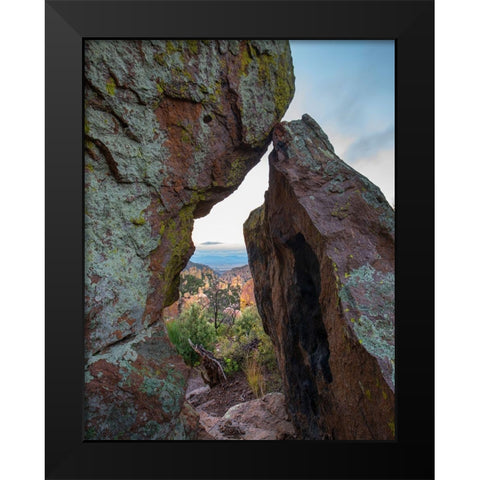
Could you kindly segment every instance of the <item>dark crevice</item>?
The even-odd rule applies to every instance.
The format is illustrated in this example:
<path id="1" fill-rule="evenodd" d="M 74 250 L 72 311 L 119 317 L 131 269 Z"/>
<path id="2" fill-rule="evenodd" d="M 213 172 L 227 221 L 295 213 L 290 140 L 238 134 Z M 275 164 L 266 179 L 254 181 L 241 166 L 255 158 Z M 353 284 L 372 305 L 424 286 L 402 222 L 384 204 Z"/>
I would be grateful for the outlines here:
<path id="1" fill-rule="evenodd" d="M 320 267 L 317 257 L 301 233 L 286 241 L 286 246 L 290 248 L 294 256 L 295 261 L 294 270 L 294 283 L 288 292 L 291 308 L 289 313 L 292 322 L 298 330 L 300 346 L 309 357 L 309 362 L 315 377 L 320 371 L 326 383 L 331 383 L 333 380 L 329 364 L 329 358 L 330 354 L 327 335 L 319 302 L 320 290 Z"/>
<path id="2" fill-rule="evenodd" d="M 93 356 L 106 353 L 112 348 L 115 346 L 123 344 L 127 342 L 136 335 L 134 332 L 128 334 L 120 339 L 108 344 L 93 352 L 92 355 Z"/>
<path id="3" fill-rule="evenodd" d="M 329 364 L 330 353 L 327 334 L 323 321 L 322 311 L 319 303 L 320 289 L 320 266 L 316 255 L 300 232 L 283 243 L 290 250 L 294 258 L 293 281 L 287 292 L 288 312 L 288 329 L 286 350 L 292 353 L 287 363 L 288 377 L 294 388 L 289 389 L 296 397 L 293 403 L 299 406 L 299 410 L 294 414 L 305 419 L 317 418 L 321 410 L 318 381 L 322 380 L 327 384 L 331 383 L 333 379 Z M 323 434 L 316 422 L 309 422 L 307 427 L 304 421 L 297 422 L 304 426 L 303 438 L 320 438 Z"/>
<path id="4" fill-rule="evenodd" d="M 132 88 L 121 84 L 118 78 L 113 71 L 109 68 L 108 71 L 110 75 L 113 79 L 117 88 L 122 88 L 120 89 L 131 91 L 129 92 L 133 93 L 136 98 L 138 104 L 145 106 L 147 105 L 141 98 L 139 94 Z"/>
<path id="5" fill-rule="evenodd" d="M 85 80 L 86 85 L 105 103 L 93 103 L 89 106 L 95 110 L 103 111 L 111 115 L 115 118 L 127 137 L 134 141 L 138 143 L 142 143 L 140 138 L 135 135 L 130 128 L 126 120 L 119 115 L 108 103 L 103 93 L 87 79 Z"/>
<path id="6" fill-rule="evenodd" d="M 87 135 L 85 137 L 86 141 L 90 141 L 95 144 L 100 151 L 104 157 L 109 168 L 116 181 L 120 183 L 124 183 L 118 169 L 118 166 L 115 160 L 108 147 L 101 141 Z"/>
<path id="7" fill-rule="evenodd" d="M 226 96 L 235 120 L 236 134 L 238 140 L 243 142 L 243 136 L 242 131 L 243 125 L 241 112 L 238 104 L 239 102 L 239 98 L 238 94 L 235 90 L 230 84 L 228 76 L 227 75 L 223 81 L 222 79 L 222 87 L 226 92 Z"/>

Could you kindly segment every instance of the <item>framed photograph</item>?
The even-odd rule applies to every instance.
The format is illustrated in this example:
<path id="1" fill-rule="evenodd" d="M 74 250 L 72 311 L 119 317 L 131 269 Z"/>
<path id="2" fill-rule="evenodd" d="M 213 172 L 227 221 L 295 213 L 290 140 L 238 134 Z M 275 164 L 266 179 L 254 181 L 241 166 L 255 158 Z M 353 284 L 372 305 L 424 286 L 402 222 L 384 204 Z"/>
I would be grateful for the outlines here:
<path id="1" fill-rule="evenodd" d="M 51 1 L 46 3 L 46 478 L 289 479 L 433 478 L 433 2 L 429 1 L 119 1 Z"/>

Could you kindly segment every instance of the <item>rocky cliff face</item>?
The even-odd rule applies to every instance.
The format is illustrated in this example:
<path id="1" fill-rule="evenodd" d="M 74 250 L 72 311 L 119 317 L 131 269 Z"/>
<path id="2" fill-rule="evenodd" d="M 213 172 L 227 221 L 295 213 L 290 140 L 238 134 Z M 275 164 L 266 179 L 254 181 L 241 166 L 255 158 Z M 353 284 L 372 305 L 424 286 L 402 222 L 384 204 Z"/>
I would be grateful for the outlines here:
<path id="1" fill-rule="evenodd" d="M 88 40 L 85 45 L 85 252 L 86 436 L 91 439 L 159 439 L 194 438 L 198 420 L 184 404 L 185 370 L 166 338 L 161 319 L 162 309 L 177 300 L 179 275 L 193 252 L 191 233 L 194 219 L 206 215 L 213 205 L 234 191 L 265 151 L 273 125 L 280 120 L 293 95 L 293 72 L 288 41 L 182 41 Z"/>
<path id="2" fill-rule="evenodd" d="M 270 156 L 270 180 L 264 206 L 252 212 L 244 227 L 250 266 L 254 280 L 257 305 L 267 332 L 273 340 L 283 377 L 289 410 L 300 438 L 311 439 L 394 439 L 394 213 L 377 187 L 338 158 L 325 133 L 307 114 L 300 120 L 275 126 L 273 137 L 274 150 Z"/>

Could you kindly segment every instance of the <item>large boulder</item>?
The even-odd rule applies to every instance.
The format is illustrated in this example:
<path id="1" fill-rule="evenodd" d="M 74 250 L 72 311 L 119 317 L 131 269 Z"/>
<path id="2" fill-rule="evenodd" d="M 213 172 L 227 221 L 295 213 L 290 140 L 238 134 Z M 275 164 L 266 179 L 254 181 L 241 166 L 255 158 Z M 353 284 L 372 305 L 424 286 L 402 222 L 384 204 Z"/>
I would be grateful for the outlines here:
<path id="1" fill-rule="evenodd" d="M 205 414 L 205 412 L 201 412 L 200 421 L 210 436 L 217 440 L 291 440 L 295 438 L 295 430 L 288 416 L 285 406 L 285 399 L 282 393 L 275 392 L 266 395 L 258 399 L 245 402 L 232 406 L 220 419 Z"/>
<path id="2" fill-rule="evenodd" d="M 263 206 L 252 212 L 244 227 L 250 266 L 254 280 L 257 305 L 267 332 L 272 338 L 283 377 L 288 407 L 299 437 L 308 439 L 379 440 L 393 439 L 395 424 L 394 368 L 395 358 L 394 335 L 394 213 L 379 188 L 336 156 L 327 136 L 311 117 L 304 115 L 302 120 L 279 124 L 273 132 L 274 149 L 269 158 L 270 168 L 269 186 Z"/>
<path id="3" fill-rule="evenodd" d="M 110 439 L 194 438 L 195 434 L 191 416 L 184 407 L 185 374 L 164 332 L 162 309 L 177 300 L 179 276 L 194 250 L 191 238 L 194 219 L 206 215 L 214 205 L 234 191 L 265 152 L 274 124 L 280 120 L 293 96 L 294 80 L 288 41 L 161 41 L 139 40 L 86 40 L 85 45 L 85 265 L 86 427 L 87 438 Z"/>

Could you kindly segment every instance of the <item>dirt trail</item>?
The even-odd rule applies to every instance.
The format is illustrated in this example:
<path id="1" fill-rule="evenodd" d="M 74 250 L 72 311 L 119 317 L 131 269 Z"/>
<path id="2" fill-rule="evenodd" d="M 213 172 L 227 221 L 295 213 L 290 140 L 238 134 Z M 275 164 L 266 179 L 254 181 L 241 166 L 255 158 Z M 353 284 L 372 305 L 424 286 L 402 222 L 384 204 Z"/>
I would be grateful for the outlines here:
<path id="1" fill-rule="evenodd" d="M 198 372 L 192 369 L 187 389 L 187 401 L 199 412 L 200 424 L 206 429 L 200 433 L 199 439 L 204 440 L 272 440 L 291 439 L 295 438 L 295 432 L 286 412 L 283 393 L 271 393 L 257 400 L 250 388 L 243 372 L 237 372 L 233 375 L 228 377 L 227 381 L 211 388 L 206 385 Z"/>
<path id="2" fill-rule="evenodd" d="M 187 399 L 196 410 L 200 410 L 214 416 L 222 417 L 230 407 L 240 403 L 256 399 L 249 386 L 244 373 L 240 371 L 232 375 L 227 377 L 227 381 L 211 388 L 206 385 L 198 372 L 193 370 L 188 382 L 187 393 Z"/>

